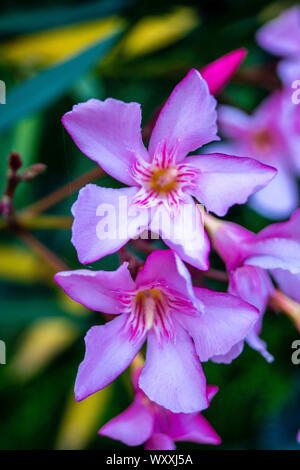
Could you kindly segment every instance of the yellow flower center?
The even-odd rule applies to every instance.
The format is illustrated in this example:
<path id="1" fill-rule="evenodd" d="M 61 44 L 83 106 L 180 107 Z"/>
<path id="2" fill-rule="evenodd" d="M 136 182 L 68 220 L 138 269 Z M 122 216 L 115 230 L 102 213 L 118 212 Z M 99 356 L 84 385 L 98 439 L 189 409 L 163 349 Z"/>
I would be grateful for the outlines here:
<path id="1" fill-rule="evenodd" d="M 159 308 L 166 305 L 166 300 L 164 295 L 161 290 L 154 288 L 152 289 L 146 289 L 138 292 L 135 297 L 134 302 L 134 308 L 138 313 L 143 315 L 145 322 L 145 326 L 148 331 L 151 328 L 155 319 L 156 314 L 162 310 Z"/>
<path id="2" fill-rule="evenodd" d="M 271 134 L 268 130 L 264 129 L 259 131 L 254 134 L 254 143 L 256 147 L 259 151 L 265 152 L 270 150 L 272 145 L 273 139 Z"/>
<path id="3" fill-rule="evenodd" d="M 165 194 L 172 191 L 178 187 L 177 179 L 178 171 L 175 166 L 169 166 L 168 168 L 164 168 L 154 167 L 152 170 L 152 175 L 149 181 L 149 188 L 156 192 Z"/>

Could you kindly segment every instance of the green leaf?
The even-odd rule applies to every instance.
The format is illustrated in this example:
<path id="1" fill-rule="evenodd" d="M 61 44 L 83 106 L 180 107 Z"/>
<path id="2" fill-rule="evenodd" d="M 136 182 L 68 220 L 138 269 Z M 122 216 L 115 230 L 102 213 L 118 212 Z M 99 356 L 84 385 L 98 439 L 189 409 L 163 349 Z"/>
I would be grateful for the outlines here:
<path id="1" fill-rule="evenodd" d="M 43 72 L 36 76 L 32 79 L 13 88 L 7 95 L 7 104 L 2 106 L 4 111 L 0 116 L 0 131 L 11 126 L 21 119 L 39 110 L 60 97 L 74 83 L 109 51 L 120 36 L 120 32 L 84 51 L 80 54 L 63 63 L 58 65 Z"/>
<path id="2" fill-rule="evenodd" d="M 3 14 L 0 19 L 0 30 L 2 35 L 7 34 L 17 34 L 44 30 L 61 26 L 103 17 L 112 14 L 118 13 L 122 10 L 129 4 L 129 0 L 105 0 L 107 1 L 95 2 L 82 5 L 77 5 L 71 4 L 67 5 L 42 8 L 35 8 L 10 12 Z"/>

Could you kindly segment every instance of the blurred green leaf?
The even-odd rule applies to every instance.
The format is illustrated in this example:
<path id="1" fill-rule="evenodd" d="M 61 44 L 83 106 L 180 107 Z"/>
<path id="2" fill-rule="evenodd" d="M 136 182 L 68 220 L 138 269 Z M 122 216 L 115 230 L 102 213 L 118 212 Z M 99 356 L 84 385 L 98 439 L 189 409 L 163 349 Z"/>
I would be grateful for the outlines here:
<path id="1" fill-rule="evenodd" d="M 0 30 L 2 35 L 7 34 L 12 34 L 37 31 L 53 28 L 62 25 L 70 24 L 90 19 L 98 18 L 117 13 L 124 9 L 131 2 L 128 0 L 107 0 L 77 5 L 70 4 L 51 7 L 35 8 L 10 12 L 2 15 L 0 19 Z"/>
<path id="2" fill-rule="evenodd" d="M 29 324 L 42 316 L 44 318 L 53 317 L 58 315 L 64 317 L 68 316 L 65 311 L 61 308 L 55 300 L 47 297 L 41 298 L 36 297 L 31 299 L 25 298 L 22 299 L 22 307 L 19 299 L 1 300 L 1 313 L 0 317 L 1 327 L 3 329 L 7 327 L 16 328 Z"/>
<path id="3" fill-rule="evenodd" d="M 112 47 L 120 36 L 120 34 L 116 34 L 86 50 L 80 54 L 63 63 L 44 71 L 32 79 L 17 86 L 8 93 L 7 98 L 7 103 L 5 106 L 5 113 L 0 115 L 0 130 L 6 129 L 19 120 L 44 107 L 58 98 L 90 68 L 100 60 Z"/>

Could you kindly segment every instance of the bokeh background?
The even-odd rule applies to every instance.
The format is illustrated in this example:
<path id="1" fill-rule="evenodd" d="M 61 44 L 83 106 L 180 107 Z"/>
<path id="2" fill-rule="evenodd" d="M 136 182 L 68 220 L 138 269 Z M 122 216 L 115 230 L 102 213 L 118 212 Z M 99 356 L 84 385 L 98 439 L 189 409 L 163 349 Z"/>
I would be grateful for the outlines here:
<path id="1" fill-rule="evenodd" d="M 60 117 L 76 103 L 94 97 L 101 99 L 111 96 L 126 101 L 137 101 L 142 104 L 144 124 L 166 98 L 174 86 L 191 67 L 199 68 L 233 49 L 244 47 L 248 49 L 247 59 L 217 100 L 251 112 L 276 85 L 275 60 L 255 44 L 255 31 L 265 23 L 294 2 L 240 1 L 142 1 L 133 0 L 75 1 L 39 1 L 39 8 L 32 2 L 2 0 L 0 20 L 0 77 L 7 85 L 7 104 L 0 104 L 0 193 L 5 187 L 8 154 L 13 150 L 20 152 L 25 168 L 37 162 L 47 165 L 47 170 L 32 181 L 21 184 L 16 191 L 15 208 L 22 216 L 29 236 L 21 237 L 5 227 L 4 219 L 0 219 L 0 337 L 7 344 L 7 365 L 0 365 L 0 449 L 120 449 L 126 446 L 97 435 L 97 431 L 106 421 L 125 409 L 131 401 L 132 395 L 128 373 L 123 374 L 111 386 L 78 405 L 74 400 L 73 387 L 78 365 L 84 354 L 84 334 L 90 326 L 104 322 L 101 315 L 89 311 L 67 298 L 53 282 L 53 273 L 67 266 L 74 270 L 80 267 L 75 251 L 70 242 L 71 205 L 76 198 L 77 186 L 84 183 L 82 176 L 88 173 L 100 185 L 116 187 L 118 183 L 107 176 L 98 179 L 94 164 L 77 149 L 61 125 Z M 296 433 L 300 425 L 300 367 L 291 363 L 291 342 L 300 337 L 292 323 L 283 315 L 267 312 L 262 335 L 276 361 L 270 365 L 248 346 L 243 354 L 230 365 L 204 364 L 208 383 L 219 385 L 220 390 L 205 415 L 223 439 L 222 449 L 297 449 Z M 270 222 L 245 206 L 232 208 L 227 217 L 256 232 Z M 93 268 L 115 269 L 119 262 L 117 253 L 93 264 Z M 223 284 L 211 280 L 207 286 L 224 290 Z M 179 449 L 200 448 L 192 444 L 180 443 Z M 211 265 L 219 267 L 219 261 L 212 256 Z"/>

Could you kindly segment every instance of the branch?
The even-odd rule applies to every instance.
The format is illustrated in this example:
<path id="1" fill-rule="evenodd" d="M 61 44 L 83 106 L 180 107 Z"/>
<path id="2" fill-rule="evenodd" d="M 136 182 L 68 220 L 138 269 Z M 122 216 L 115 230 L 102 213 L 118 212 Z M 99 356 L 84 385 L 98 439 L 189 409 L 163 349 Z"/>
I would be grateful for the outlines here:
<path id="1" fill-rule="evenodd" d="M 43 212 L 48 209 L 75 192 L 85 185 L 91 182 L 96 180 L 105 174 L 103 170 L 99 167 L 95 167 L 84 174 L 80 176 L 74 180 L 66 184 L 61 187 L 40 200 L 24 209 L 21 213 L 21 217 L 27 217 L 39 214 Z"/>
<path id="2" fill-rule="evenodd" d="M 280 291 L 280 290 L 276 289 L 271 297 L 270 296 L 269 304 L 277 313 L 284 312 L 292 321 L 300 333 L 300 304 L 295 301 Z"/>
<path id="3" fill-rule="evenodd" d="M 23 164 L 20 156 L 18 153 L 12 152 L 8 158 L 8 163 L 7 182 L 5 190 L 2 198 L 0 202 L 0 212 L 4 218 L 11 227 L 18 225 L 18 222 L 16 218 L 14 207 L 14 197 L 17 186 L 23 181 L 30 181 L 45 170 L 46 166 L 43 164 L 38 163 L 33 165 L 24 171 L 20 175 L 19 171 Z"/>
<path id="4" fill-rule="evenodd" d="M 70 269 L 66 263 L 62 260 L 53 252 L 37 239 L 37 238 L 27 231 L 23 229 L 19 229 L 16 233 L 42 260 L 46 262 L 51 269 L 55 272 L 68 270 Z"/>
<path id="5" fill-rule="evenodd" d="M 73 222 L 73 217 L 71 216 L 44 215 L 37 216 L 25 215 L 18 216 L 18 221 L 20 226 L 24 228 L 29 230 L 34 229 L 64 229 L 68 230 L 72 228 L 71 227 Z M 2 228 L 2 224 L 0 222 L 0 228 Z"/>

